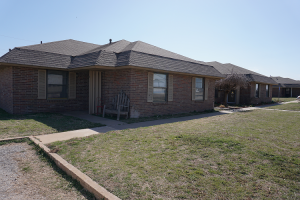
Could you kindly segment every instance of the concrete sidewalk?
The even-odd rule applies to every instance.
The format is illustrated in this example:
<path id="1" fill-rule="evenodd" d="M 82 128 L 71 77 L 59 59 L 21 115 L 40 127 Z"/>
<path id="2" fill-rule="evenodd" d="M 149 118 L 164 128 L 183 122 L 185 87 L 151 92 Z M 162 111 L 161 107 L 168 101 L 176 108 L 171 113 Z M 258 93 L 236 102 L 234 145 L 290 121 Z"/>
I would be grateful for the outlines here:
<path id="1" fill-rule="evenodd" d="M 105 118 L 98 116 L 88 114 L 88 112 L 86 111 L 71 111 L 69 112 L 63 112 L 62 114 L 64 115 L 71 116 L 82 119 L 95 123 L 99 123 L 103 124 L 107 126 L 114 127 L 121 125 L 125 125 L 126 123 L 119 121 L 106 118 Z"/>
<path id="2" fill-rule="evenodd" d="M 53 143 L 51 142 L 60 141 L 69 140 L 69 139 L 81 137 L 86 137 L 92 135 L 101 133 L 105 133 L 109 131 L 115 130 L 116 129 L 106 126 L 104 127 L 93 128 L 87 129 L 83 129 L 71 131 L 57 133 L 44 135 L 36 136 L 34 137 L 36 138 L 44 144 Z"/>
<path id="3" fill-rule="evenodd" d="M 156 120 L 152 121 L 141 122 L 129 124 L 126 124 L 113 127 L 119 130 L 130 129 L 144 127 L 152 126 L 157 125 L 165 124 L 170 123 L 174 123 L 178 122 L 191 120 L 198 119 L 215 116 L 222 115 L 226 114 L 227 113 L 214 112 L 213 113 L 209 113 L 196 115 L 183 117 L 173 118 Z"/>
<path id="4" fill-rule="evenodd" d="M 122 130 L 131 128 L 135 128 L 151 126 L 163 124 L 190 120 L 203 118 L 208 117 L 226 114 L 224 113 L 216 112 L 204 114 L 182 117 L 165 119 L 161 119 L 152 121 L 141 122 L 129 124 L 120 121 L 114 120 L 109 119 L 91 115 L 83 111 L 78 111 L 74 112 L 62 113 L 64 114 L 87 120 L 87 121 L 101 123 L 118 130 Z"/>

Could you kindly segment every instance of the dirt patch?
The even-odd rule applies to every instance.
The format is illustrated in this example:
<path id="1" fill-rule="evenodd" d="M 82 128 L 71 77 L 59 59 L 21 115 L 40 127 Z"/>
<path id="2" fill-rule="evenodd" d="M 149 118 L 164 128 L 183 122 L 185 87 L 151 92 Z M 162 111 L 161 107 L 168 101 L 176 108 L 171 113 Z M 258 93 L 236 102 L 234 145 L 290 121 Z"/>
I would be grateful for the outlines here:
<path id="1" fill-rule="evenodd" d="M 12 143 L 0 146 L 0 182 L 6 184 L 1 184 L 0 189 L 0 199 L 20 199 L 24 200 L 31 199 L 70 199 L 93 199 L 93 197 L 89 197 L 87 193 L 81 188 L 76 185 L 78 183 L 66 179 L 66 175 L 54 169 L 48 161 L 43 157 L 39 156 L 32 146 L 25 143 Z"/>

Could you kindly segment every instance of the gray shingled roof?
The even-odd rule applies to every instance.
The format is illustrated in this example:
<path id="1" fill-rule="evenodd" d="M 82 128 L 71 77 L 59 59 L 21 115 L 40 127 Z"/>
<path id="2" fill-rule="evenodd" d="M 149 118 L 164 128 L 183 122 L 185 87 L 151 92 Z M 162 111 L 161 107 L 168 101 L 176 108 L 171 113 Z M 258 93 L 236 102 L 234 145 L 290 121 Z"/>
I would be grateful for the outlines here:
<path id="1" fill-rule="evenodd" d="M 122 40 L 109 44 L 99 45 L 72 40 L 65 40 L 61 41 L 15 48 L 0 58 L 0 63 L 20 64 L 44 67 L 58 68 L 71 69 L 92 66 L 105 66 L 110 67 L 129 66 L 127 65 L 153 69 L 171 71 L 216 77 L 225 77 L 221 73 L 211 66 L 208 66 L 205 62 L 197 61 L 169 51 L 160 48 L 140 41 L 132 42 Z"/>
<path id="2" fill-rule="evenodd" d="M 88 51 L 96 48 L 101 46 L 102 45 L 97 45 L 95 44 L 78 41 L 70 39 L 71 40 L 64 40 L 55 42 L 51 42 L 47 43 L 34 45 L 19 47 L 21 49 L 35 50 L 37 51 L 54 53 L 66 55 L 74 56 L 82 54 Z"/>
<path id="3" fill-rule="evenodd" d="M 246 76 L 250 82 L 258 82 L 270 84 L 277 84 L 272 78 L 268 77 L 250 70 L 234 65 L 230 63 L 223 64 L 218 62 L 206 62 L 207 64 L 212 66 L 221 73 L 225 75 L 233 73 L 242 74 L 246 75 Z"/>
<path id="4" fill-rule="evenodd" d="M 271 77 L 274 81 L 278 83 L 277 87 L 278 86 L 283 87 L 300 87 L 300 81 L 288 78 L 284 78 L 279 76 L 275 77 Z"/>

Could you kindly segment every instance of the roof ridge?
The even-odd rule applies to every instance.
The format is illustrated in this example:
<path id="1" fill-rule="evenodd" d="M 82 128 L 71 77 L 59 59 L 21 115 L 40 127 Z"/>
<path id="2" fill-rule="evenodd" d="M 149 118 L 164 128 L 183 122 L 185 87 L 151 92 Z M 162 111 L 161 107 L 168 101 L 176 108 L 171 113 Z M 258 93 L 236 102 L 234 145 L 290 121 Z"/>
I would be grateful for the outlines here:
<path id="1" fill-rule="evenodd" d="M 160 47 L 147 43 L 139 40 L 138 40 L 134 42 L 138 42 L 144 44 L 149 45 L 153 47 L 157 48 L 170 53 L 183 57 L 188 59 L 193 60 L 197 62 L 199 62 L 199 61 L 185 56 L 171 51 L 166 49 L 164 49 Z M 200 61 L 201 62 L 205 63 L 206 62 Z M 154 53 L 153 55 L 155 55 Z"/>
<path id="2" fill-rule="evenodd" d="M 173 58 L 164 56 L 152 54 L 138 51 L 132 50 L 128 50 L 126 51 L 122 51 L 125 52 L 131 51 L 143 54 L 151 55 L 154 56 L 164 58 L 175 60 L 186 62 L 191 63 L 203 65 L 211 67 L 214 67 L 212 66 L 205 64 L 205 62 L 201 63 L 197 63 L 202 61 L 194 62 L 189 61 Z M 120 53 L 122 53 L 121 51 Z M 195 61 L 197 61 L 196 59 Z"/>
<path id="3" fill-rule="evenodd" d="M 15 50 L 14 49 L 25 51 L 23 50 L 27 51 L 31 51 L 40 52 L 52 54 L 61 55 L 71 57 L 77 57 L 75 56 L 69 55 L 57 53 L 45 51 L 41 51 L 37 50 L 29 49 L 17 47 L 16 47 L 13 49 L 11 50 Z"/>
<path id="4" fill-rule="evenodd" d="M 270 77 L 264 75 L 251 70 L 247 69 L 243 67 L 241 67 L 231 63 L 226 63 L 223 65 L 227 65 L 225 64 L 229 65 L 233 65 L 233 66 L 241 68 L 251 72 L 252 72 L 256 73 L 253 75 L 259 75 L 264 76 L 270 78 Z"/>
<path id="5" fill-rule="evenodd" d="M 123 39 L 121 40 L 119 40 L 114 42 L 101 45 L 98 46 L 100 47 L 97 47 L 91 50 L 89 50 L 83 53 L 78 55 L 79 56 L 80 56 L 96 52 L 99 51 L 97 52 L 103 51 L 112 52 L 116 53 L 113 51 L 111 51 L 104 48 L 112 46 L 114 45 L 121 41 L 128 41 Z M 99 50 L 95 51 L 95 49 L 98 49 L 96 48 L 100 48 Z M 103 50 L 102 48 L 103 46 Z"/>
<path id="6" fill-rule="evenodd" d="M 67 41 L 74 41 L 83 43 L 97 45 L 101 46 L 102 45 L 92 43 L 86 42 L 81 41 L 72 39 L 67 39 L 63 40 L 55 41 L 52 42 L 48 42 L 40 44 L 36 44 L 24 46 L 17 47 L 19 48 L 28 47 L 40 45 L 48 44 L 60 42 Z"/>

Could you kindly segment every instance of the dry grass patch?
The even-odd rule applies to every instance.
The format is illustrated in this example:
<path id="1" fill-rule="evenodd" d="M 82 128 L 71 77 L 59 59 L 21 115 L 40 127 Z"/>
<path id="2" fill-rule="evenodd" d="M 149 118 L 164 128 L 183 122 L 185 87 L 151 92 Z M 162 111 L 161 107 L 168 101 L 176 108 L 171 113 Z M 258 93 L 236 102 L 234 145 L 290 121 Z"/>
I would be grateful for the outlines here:
<path id="1" fill-rule="evenodd" d="M 300 113 L 288 113 L 276 111 L 260 110 L 249 112 L 244 112 L 227 115 L 223 115 L 149 127 L 119 131 L 114 131 L 104 134 L 63 142 L 58 142 L 51 144 L 51 148 L 60 148 L 59 154 L 97 182 L 122 199 L 243 199 L 252 198 L 267 199 L 300 198 L 300 158 L 299 154 L 300 148 L 300 127 L 295 125 L 300 121 Z"/>
<path id="2" fill-rule="evenodd" d="M 13 137 L 33 135 L 40 135 L 61 132 L 80 129 L 87 128 L 91 128 L 103 126 L 103 124 L 98 123 L 94 123 L 84 120 L 69 116 L 65 116 L 61 114 L 47 113 L 32 114 L 24 115 L 12 115 L 0 109 L 0 139 Z"/>
<path id="3" fill-rule="evenodd" d="M 40 199 L 59 200 L 88 199 L 93 200 L 94 196 L 88 192 L 76 181 L 75 181 L 58 168 L 55 164 L 46 157 L 40 149 L 33 145 L 29 145 L 30 142 L 26 139 L 23 143 L 16 143 L 12 142 L 4 144 L 0 144 L 1 149 L 8 148 L 13 150 L 10 154 L 10 159 L 16 161 L 17 168 L 13 168 L 10 170 L 14 171 L 15 176 L 15 180 L 9 190 L 7 194 L 1 196 L 6 199 Z"/>
<path id="4" fill-rule="evenodd" d="M 279 97 L 274 97 L 273 96 L 272 101 L 277 102 L 285 102 L 294 101 L 297 99 L 294 97 L 285 97 L 281 98 L 283 97 L 277 98 Z"/>
<path id="5" fill-rule="evenodd" d="M 275 106 L 267 107 L 267 109 L 272 109 L 287 110 L 296 111 L 300 111 L 300 102 L 298 103 L 289 103 Z"/>

